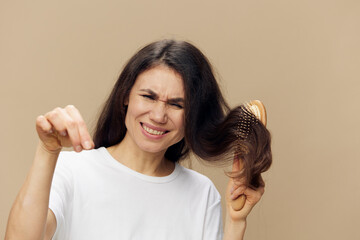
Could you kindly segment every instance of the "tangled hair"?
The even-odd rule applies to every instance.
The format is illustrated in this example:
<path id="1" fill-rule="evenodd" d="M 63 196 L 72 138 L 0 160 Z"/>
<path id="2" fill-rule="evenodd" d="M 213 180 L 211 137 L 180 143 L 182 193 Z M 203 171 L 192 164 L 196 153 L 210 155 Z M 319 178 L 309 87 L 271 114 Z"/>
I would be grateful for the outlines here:
<path id="1" fill-rule="evenodd" d="M 248 116 L 252 114 L 252 118 L 256 118 L 254 114 L 247 110 L 247 108 L 242 105 L 234 108 L 229 111 L 222 120 L 215 124 L 210 126 L 214 129 L 207 131 L 205 126 L 199 134 L 199 138 L 197 146 L 197 149 L 193 151 L 200 157 L 208 161 L 226 161 L 233 160 L 235 156 L 241 160 L 241 170 L 238 172 L 230 172 L 226 174 L 231 177 L 243 178 L 245 184 L 254 188 L 258 188 L 260 186 L 264 186 L 264 181 L 262 180 L 261 173 L 267 171 L 270 167 L 272 162 L 271 145 L 271 135 L 262 122 L 258 120 L 252 123 L 247 120 Z M 244 134 L 239 130 L 239 123 L 244 121 L 249 123 L 248 133 Z"/>
<path id="2" fill-rule="evenodd" d="M 185 41 L 167 40 L 161 40 L 150 44 L 141 49 L 127 62 L 103 108 L 96 126 L 94 137 L 95 147 L 109 147 L 121 142 L 126 133 L 125 118 L 127 109 L 125 106 L 131 90 L 139 74 L 151 68 L 161 65 L 167 66 L 180 74 L 183 80 L 185 93 L 185 137 L 180 141 L 167 149 L 164 157 L 171 161 L 176 162 L 186 158 L 191 151 L 200 158 L 210 162 L 225 162 L 233 159 L 235 153 L 242 159 L 243 169 L 237 173 L 229 173 L 229 177 L 245 177 L 246 184 L 256 187 L 264 185 L 260 174 L 268 169 L 271 164 L 270 134 L 262 123 L 251 126 L 249 135 L 245 138 L 239 137 L 237 125 L 244 115 L 244 108 L 238 107 L 231 110 L 222 95 L 209 62 L 202 52 L 193 45 Z"/>

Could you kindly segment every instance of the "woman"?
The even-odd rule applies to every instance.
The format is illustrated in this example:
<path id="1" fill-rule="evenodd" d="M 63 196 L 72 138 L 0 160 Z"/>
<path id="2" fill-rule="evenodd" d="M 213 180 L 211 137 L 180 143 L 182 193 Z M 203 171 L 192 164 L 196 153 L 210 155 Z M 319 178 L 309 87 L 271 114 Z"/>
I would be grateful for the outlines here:
<path id="1" fill-rule="evenodd" d="M 230 110 L 222 96 L 206 57 L 194 46 L 186 42 L 170 40 L 162 40 L 148 45 L 135 54 L 125 66 L 99 118 L 93 141 L 79 112 L 74 106 L 60 107 L 37 118 L 36 127 L 40 140 L 31 170 L 11 210 L 7 230 L 6 239 L 69 239 L 243 239 L 247 216 L 264 191 L 260 173 L 266 170 L 271 164 L 270 136 L 262 124 L 250 124 L 251 137 L 239 136 L 238 120 L 244 113 L 243 107 Z M 177 164 L 191 152 L 207 161 L 226 161 L 228 155 L 234 155 L 234 148 L 237 152 L 233 164 L 233 173 L 227 188 L 227 220 L 223 237 L 222 231 L 220 195 L 210 180 L 204 176 Z M 246 204 L 242 210 L 236 212 L 231 206 L 231 202 L 242 194 L 246 195 Z M 62 147 L 74 147 L 75 152 L 60 152 Z M 253 169 L 251 164 L 256 157 L 261 163 Z M 243 160 L 241 170 L 239 158 Z"/>

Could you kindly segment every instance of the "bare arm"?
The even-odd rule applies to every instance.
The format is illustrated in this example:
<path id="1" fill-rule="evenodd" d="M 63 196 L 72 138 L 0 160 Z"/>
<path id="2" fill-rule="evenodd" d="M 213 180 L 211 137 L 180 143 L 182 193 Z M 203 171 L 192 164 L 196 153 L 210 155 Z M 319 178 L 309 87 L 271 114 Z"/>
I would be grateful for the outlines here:
<path id="1" fill-rule="evenodd" d="M 53 175 L 57 159 L 59 152 L 51 154 L 48 152 L 39 144 L 37 148 L 34 161 L 27 177 L 15 201 L 11 210 L 8 222 L 7 230 L 5 239 L 44 239 L 45 228 L 48 212 L 49 194 Z"/>
<path id="2" fill-rule="evenodd" d="M 225 225 L 224 232 L 224 236 L 223 240 L 243 240 L 245 232 L 246 226 L 246 220 L 241 222 L 235 222 L 230 220 L 232 219 L 227 219 Z"/>
<path id="3" fill-rule="evenodd" d="M 12 207 L 8 221 L 5 238 L 6 240 L 15 239 L 51 239 L 56 229 L 56 220 L 54 214 L 48 207 L 51 184 L 58 156 L 63 146 L 67 147 L 73 146 L 75 150 L 79 152 L 83 149 L 91 149 L 94 145 L 83 121 L 79 113 L 75 107 L 68 105 L 65 109 L 57 108 L 43 116 L 38 117 L 36 123 L 36 128 L 40 139 L 31 168 L 25 181 Z"/>
<path id="4" fill-rule="evenodd" d="M 226 194 L 226 217 L 224 231 L 224 236 L 223 240 L 243 240 L 245 234 L 246 224 L 246 218 L 250 213 L 252 209 L 261 198 L 264 192 L 264 187 L 260 187 L 254 190 L 241 184 L 241 180 L 235 179 L 230 179 L 227 187 Z M 231 201 L 237 198 L 244 193 L 246 197 L 245 203 L 242 209 L 237 211 L 232 208 Z M 239 171 L 240 167 L 239 159 L 234 158 L 233 171 Z"/>

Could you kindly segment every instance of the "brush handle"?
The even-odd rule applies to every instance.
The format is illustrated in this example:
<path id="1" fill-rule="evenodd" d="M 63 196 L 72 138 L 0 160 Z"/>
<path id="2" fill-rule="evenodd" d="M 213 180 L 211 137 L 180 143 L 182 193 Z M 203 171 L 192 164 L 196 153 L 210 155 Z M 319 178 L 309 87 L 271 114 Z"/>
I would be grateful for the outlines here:
<path id="1" fill-rule="evenodd" d="M 244 206 L 245 205 L 246 197 L 243 193 L 242 195 L 241 195 L 237 198 L 238 199 L 232 200 L 231 204 L 232 208 L 236 211 L 240 211 Z"/>

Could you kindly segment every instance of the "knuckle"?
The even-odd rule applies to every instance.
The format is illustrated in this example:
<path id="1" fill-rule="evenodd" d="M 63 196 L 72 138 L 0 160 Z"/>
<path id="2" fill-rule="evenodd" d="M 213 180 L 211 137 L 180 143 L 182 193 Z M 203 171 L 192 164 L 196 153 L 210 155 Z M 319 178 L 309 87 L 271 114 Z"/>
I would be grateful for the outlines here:
<path id="1" fill-rule="evenodd" d="M 60 113 L 62 110 L 62 108 L 58 107 L 56 107 L 53 111 L 57 113 Z"/>
<path id="2" fill-rule="evenodd" d="M 54 110 L 49 112 L 46 114 L 47 119 L 48 118 L 49 119 L 53 119 L 57 116 L 57 112 Z"/>
<path id="3" fill-rule="evenodd" d="M 52 119 L 58 117 L 61 113 L 61 108 L 58 107 L 56 108 L 55 109 L 51 111 L 46 114 L 49 119 Z"/>
<path id="4" fill-rule="evenodd" d="M 86 127 L 86 125 L 84 121 L 79 120 L 77 123 L 79 127 L 84 128 Z"/>
<path id="5" fill-rule="evenodd" d="M 42 123 L 44 116 L 41 115 L 36 118 L 36 123 L 38 124 Z"/>
<path id="6" fill-rule="evenodd" d="M 243 189 L 237 189 L 236 194 L 240 195 L 244 192 Z"/>
<path id="7" fill-rule="evenodd" d="M 81 145 L 81 142 L 77 139 L 73 139 L 72 142 L 73 147 L 75 147 Z"/>
<path id="8" fill-rule="evenodd" d="M 73 120 L 68 120 L 66 124 L 67 126 L 68 127 L 72 129 L 76 127 L 76 122 Z"/>
<path id="9" fill-rule="evenodd" d="M 76 109 L 75 106 L 70 104 L 71 105 L 68 105 L 64 108 L 67 110 L 71 110 Z"/>
<path id="10" fill-rule="evenodd" d="M 255 194 L 257 195 L 255 196 L 257 201 L 259 201 L 260 200 L 262 195 L 261 194 L 260 192 L 259 194 Z"/>

